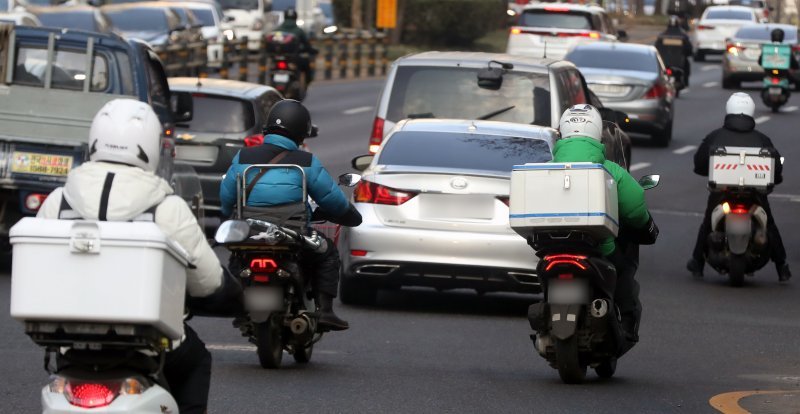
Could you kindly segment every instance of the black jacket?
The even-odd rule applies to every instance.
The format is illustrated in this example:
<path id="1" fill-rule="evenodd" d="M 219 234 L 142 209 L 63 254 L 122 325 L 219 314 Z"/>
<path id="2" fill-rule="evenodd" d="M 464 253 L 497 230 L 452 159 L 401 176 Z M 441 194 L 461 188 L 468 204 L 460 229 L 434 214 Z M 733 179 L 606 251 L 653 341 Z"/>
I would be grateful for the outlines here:
<path id="1" fill-rule="evenodd" d="M 676 66 L 681 68 L 685 65 L 687 60 L 693 53 L 693 48 L 689 36 L 679 27 L 675 26 L 671 26 L 659 35 L 655 43 L 655 46 L 667 67 Z"/>
<path id="2" fill-rule="evenodd" d="M 712 151 L 717 148 L 726 146 L 763 148 L 771 152 L 775 160 L 775 184 L 780 184 L 782 180 L 782 166 L 780 162 L 780 155 L 773 145 L 769 137 L 755 130 L 755 120 L 748 115 L 726 115 L 723 127 L 713 131 L 705 137 L 694 156 L 694 173 L 703 176 L 708 176 L 709 166 L 709 158 Z"/>

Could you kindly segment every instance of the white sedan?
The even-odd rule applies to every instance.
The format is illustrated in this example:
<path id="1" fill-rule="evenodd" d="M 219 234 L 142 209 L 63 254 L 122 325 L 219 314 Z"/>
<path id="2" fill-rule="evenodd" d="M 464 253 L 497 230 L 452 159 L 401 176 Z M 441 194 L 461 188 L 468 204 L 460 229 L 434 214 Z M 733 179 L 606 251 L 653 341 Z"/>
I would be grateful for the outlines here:
<path id="1" fill-rule="evenodd" d="M 740 27 L 749 24 L 758 23 L 759 19 L 753 8 L 744 6 L 712 6 L 707 8 L 696 25 L 692 35 L 692 41 L 695 52 L 695 61 L 704 61 L 707 54 L 723 54 L 726 48 L 726 39 L 733 37 Z"/>

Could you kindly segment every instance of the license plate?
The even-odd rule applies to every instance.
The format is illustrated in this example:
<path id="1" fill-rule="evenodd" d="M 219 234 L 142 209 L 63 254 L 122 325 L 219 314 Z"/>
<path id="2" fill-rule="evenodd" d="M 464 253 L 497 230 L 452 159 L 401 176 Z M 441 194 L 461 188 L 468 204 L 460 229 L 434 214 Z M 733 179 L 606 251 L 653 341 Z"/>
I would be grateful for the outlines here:
<path id="1" fill-rule="evenodd" d="M 66 176 L 71 169 L 73 162 L 73 156 L 34 153 L 32 152 L 18 152 L 14 151 L 12 155 L 12 164 L 11 169 L 12 173 L 35 174 L 53 176 Z"/>
<path id="2" fill-rule="evenodd" d="M 244 290 L 244 300 L 245 308 L 249 311 L 274 311 L 283 309 L 284 305 L 283 288 L 277 287 L 263 286 L 265 287 L 249 287 Z"/>
<path id="3" fill-rule="evenodd" d="M 548 285 L 548 302 L 554 304 L 562 304 L 566 305 L 575 304 L 583 304 L 588 302 L 588 286 L 582 281 L 565 281 L 551 280 Z"/>
<path id="4" fill-rule="evenodd" d="M 777 87 L 770 87 L 769 90 L 769 94 L 774 95 L 781 95 L 782 93 L 782 89 Z"/>
<path id="5" fill-rule="evenodd" d="M 431 194 L 421 197 L 420 202 L 420 217 L 426 219 L 452 221 L 475 220 L 491 220 L 494 216 L 494 205 L 495 201 L 493 197 L 483 195 L 455 194 Z"/>
<path id="6" fill-rule="evenodd" d="M 273 81 L 276 82 L 281 83 L 285 83 L 289 81 L 289 74 L 284 74 L 280 73 L 278 74 L 274 74 L 273 77 Z"/>

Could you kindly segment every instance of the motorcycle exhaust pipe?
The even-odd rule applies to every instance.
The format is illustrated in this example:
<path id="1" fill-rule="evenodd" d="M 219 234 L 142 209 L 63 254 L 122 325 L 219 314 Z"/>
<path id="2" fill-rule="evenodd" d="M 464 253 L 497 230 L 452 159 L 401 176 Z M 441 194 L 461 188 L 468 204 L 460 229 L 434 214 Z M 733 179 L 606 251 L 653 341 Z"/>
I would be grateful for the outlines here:
<path id="1" fill-rule="evenodd" d="M 308 319 L 306 315 L 302 315 L 290 321 L 290 328 L 293 334 L 297 335 L 301 335 L 307 332 L 309 328 L 310 324 Z"/>
<path id="2" fill-rule="evenodd" d="M 608 312 L 609 306 L 607 300 L 603 299 L 597 299 L 592 302 L 590 312 L 593 317 L 598 318 L 604 318 Z"/>

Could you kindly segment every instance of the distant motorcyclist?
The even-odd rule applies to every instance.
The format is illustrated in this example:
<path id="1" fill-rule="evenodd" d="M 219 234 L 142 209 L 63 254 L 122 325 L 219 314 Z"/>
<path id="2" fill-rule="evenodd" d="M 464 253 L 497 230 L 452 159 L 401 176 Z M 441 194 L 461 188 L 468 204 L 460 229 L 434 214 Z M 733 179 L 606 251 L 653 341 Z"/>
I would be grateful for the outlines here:
<path id="1" fill-rule="evenodd" d="M 690 30 L 689 20 L 692 16 L 692 5 L 688 1 L 684 0 L 670 0 L 668 7 L 667 14 L 671 16 L 675 16 L 677 19 L 677 26 L 686 31 Z"/>
<path id="2" fill-rule="evenodd" d="M 225 273 L 187 203 L 174 193 L 169 184 L 154 173 L 158 167 L 161 144 L 162 125 L 149 104 L 130 99 L 115 99 L 103 106 L 93 119 L 89 134 L 89 160 L 71 171 L 64 186 L 52 191 L 38 212 L 37 217 L 52 219 L 80 219 L 106 221 L 150 220 L 156 223 L 166 236 L 184 248 L 191 258 L 191 266 L 186 271 L 186 293 L 197 303 L 224 302 L 241 302 L 241 287 L 230 275 Z M 177 348 L 166 353 L 164 372 L 171 394 L 176 400 L 182 413 L 204 413 L 207 407 L 211 372 L 211 355 L 193 329 L 184 324 L 185 337 Z"/>
<path id="3" fill-rule="evenodd" d="M 683 84 L 689 87 L 689 79 L 691 72 L 690 58 L 693 53 L 693 48 L 689 37 L 681 27 L 678 16 L 674 15 L 670 17 L 667 29 L 659 35 L 655 43 L 655 46 L 661 56 L 664 63 L 668 68 L 673 67 L 677 67 L 683 69 Z"/>
<path id="4" fill-rule="evenodd" d="M 601 141 L 603 122 L 600 114 L 591 104 L 574 105 L 563 113 L 559 126 L 562 139 L 556 142 L 553 152 L 553 162 L 590 162 L 602 164 L 615 180 L 617 187 L 621 235 L 624 229 L 646 234 L 654 243 L 658 230 L 646 206 L 644 191 L 635 179 L 621 166 L 605 158 L 605 148 Z M 616 240 L 610 238 L 602 241 L 599 247 L 600 252 L 615 265 L 618 279 L 614 299 L 619 308 L 622 319 L 622 326 L 626 331 L 628 339 L 633 342 L 638 341 L 638 331 L 642 308 L 639 299 L 639 286 L 635 279 L 635 274 L 638 267 L 638 252 L 634 245 L 621 237 Z"/>
<path id="5" fill-rule="evenodd" d="M 782 44 L 784 40 L 785 36 L 785 32 L 779 28 L 774 28 L 770 33 L 771 42 L 774 44 Z M 800 65 L 794 53 L 789 53 L 789 70 L 796 70 L 800 69 Z M 788 70 L 778 70 L 778 76 L 783 77 L 790 79 Z M 763 66 L 763 54 L 760 54 L 758 61 L 759 65 Z"/>
<path id="6" fill-rule="evenodd" d="M 309 152 L 301 151 L 299 147 L 312 131 L 311 117 L 308 111 L 299 101 L 287 99 L 276 103 L 269 112 L 264 132 L 265 136 L 263 145 L 242 149 L 234 158 L 221 185 L 220 192 L 223 216 L 230 216 L 236 203 L 236 177 L 241 175 L 249 165 L 275 163 L 299 165 L 305 169 L 308 194 L 317 204 L 328 220 L 345 226 L 359 226 L 362 218 L 318 159 Z M 304 252 L 304 261 L 308 264 L 320 314 L 319 323 L 324 329 L 343 330 L 349 327 L 348 323 L 337 316 L 333 310 L 333 299 L 337 296 L 340 273 L 339 254 L 334 243 L 328 239 L 328 250 L 322 253 Z M 299 173 L 283 169 L 271 169 L 258 178 L 255 184 L 249 183 L 252 189 L 247 197 L 248 206 L 266 207 L 298 202 L 302 199 L 302 177 Z M 256 180 L 256 170 L 247 179 Z"/>
<path id="7" fill-rule="evenodd" d="M 694 156 L 694 173 L 703 176 L 708 176 L 709 170 L 709 158 L 713 149 L 726 146 L 764 148 L 771 152 L 776 160 L 775 165 L 775 185 L 780 184 L 783 179 L 779 152 L 775 148 L 769 137 L 755 130 L 755 122 L 753 118 L 755 104 L 749 94 L 738 92 L 731 95 L 726 105 L 726 115 L 723 127 L 713 131 L 705 137 Z M 768 216 L 767 227 L 767 235 L 771 259 L 775 264 L 781 282 L 787 281 L 792 277 L 787 261 L 787 256 L 781 237 L 770 208 L 766 194 L 761 194 L 756 196 L 759 204 L 766 212 Z M 723 201 L 724 194 L 717 192 L 710 192 L 708 199 L 707 207 L 703 221 L 699 229 L 696 243 L 692 256 L 687 265 L 687 269 L 696 277 L 702 277 L 708 237 L 712 230 L 711 225 L 711 214 L 715 207 Z"/>
<path id="8" fill-rule="evenodd" d="M 279 25 L 273 32 L 282 32 L 291 34 L 297 38 L 299 42 L 299 48 L 298 65 L 300 69 L 306 76 L 306 84 L 309 85 L 314 79 L 315 72 L 311 66 L 311 62 L 313 58 L 318 52 L 311 44 L 305 31 L 297 25 L 297 21 L 298 15 L 296 9 L 289 8 L 284 11 L 284 19 L 281 25 Z"/>

